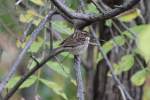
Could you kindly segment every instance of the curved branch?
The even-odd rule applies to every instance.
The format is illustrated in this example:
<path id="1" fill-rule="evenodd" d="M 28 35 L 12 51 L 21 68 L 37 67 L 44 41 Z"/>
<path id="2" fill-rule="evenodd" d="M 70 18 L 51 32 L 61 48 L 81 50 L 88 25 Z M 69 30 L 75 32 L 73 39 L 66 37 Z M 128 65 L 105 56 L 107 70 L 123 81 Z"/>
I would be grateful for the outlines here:
<path id="1" fill-rule="evenodd" d="M 141 1 L 139 0 L 130 0 L 130 1 L 125 3 L 120 7 L 114 9 L 110 11 L 105 13 L 106 14 L 98 15 L 92 15 L 80 13 L 71 12 L 68 7 L 61 2 L 59 1 L 61 0 L 51 0 L 52 3 L 63 13 L 67 16 L 72 19 L 77 19 L 82 20 L 78 22 L 77 25 L 78 26 L 79 24 L 79 27 L 84 27 L 93 23 L 100 20 L 105 20 L 113 17 L 118 15 L 119 14 L 132 8 Z M 86 21 L 83 21 L 84 20 Z"/>
<path id="2" fill-rule="evenodd" d="M 51 0 L 52 3 L 63 13 L 68 17 L 72 19 L 77 19 L 88 20 L 90 16 L 91 18 L 91 16 L 93 17 L 96 15 L 92 16 L 93 15 L 89 16 L 88 14 L 79 13 L 73 12 L 70 11 L 70 8 L 69 8 L 59 0 Z"/>

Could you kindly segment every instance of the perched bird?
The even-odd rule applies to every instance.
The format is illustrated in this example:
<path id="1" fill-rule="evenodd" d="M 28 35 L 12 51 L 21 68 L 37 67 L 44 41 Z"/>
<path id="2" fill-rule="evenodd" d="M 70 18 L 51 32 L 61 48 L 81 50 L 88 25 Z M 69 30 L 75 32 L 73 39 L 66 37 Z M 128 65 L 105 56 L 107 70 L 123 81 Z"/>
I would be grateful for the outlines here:
<path id="1" fill-rule="evenodd" d="M 90 38 L 89 33 L 85 31 L 80 31 L 78 30 L 76 31 L 71 35 L 65 39 L 61 44 L 60 42 L 60 48 L 64 48 L 65 50 L 66 51 L 67 51 L 74 55 L 78 55 L 82 53 L 87 49 L 89 42 Z"/>

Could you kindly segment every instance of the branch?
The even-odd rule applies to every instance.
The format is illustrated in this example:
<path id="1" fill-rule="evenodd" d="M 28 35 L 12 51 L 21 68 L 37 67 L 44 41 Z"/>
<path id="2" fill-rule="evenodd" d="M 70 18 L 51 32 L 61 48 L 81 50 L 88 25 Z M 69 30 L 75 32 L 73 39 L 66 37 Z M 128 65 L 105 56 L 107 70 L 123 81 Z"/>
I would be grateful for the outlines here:
<path id="1" fill-rule="evenodd" d="M 72 19 L 77 19 L 88 20 L 89 19 L 89 15 L 87 14 L 80 13 L 72 12 L 70 10 L 70 8 L 69 8 L 59 0 L 51 0 L 51 1 L 59 10 L 60 11 L 66 15 L 68 17 Z M 94 17 L 94 16 L 93 15 L 93 17 Z"/>
<path id="2" fill-rule="evenodd" d="M 51 0 L 52 3 L 63 13 L 67 16 L 72 19 L 75 19 L 82 20 L 81 22 L 76 23 L 79 24 L 83 24 L 79 26 L 82 27 L 84 27 L 93 23 L 100 20 L 105 20 L 116 16 L 121 13 L 130 9 L 134 7 L 132 6 L 134 6 L 140 2 L 140 0 L 130 0 L 130 2 L 128 2 L 124 3 L 121 7 L 117 8 L 114 9 L 110 11 L 105 13 L 105 14 L 100 15 L 96 16 L 98 15 L 92 15 L 80 13 L 71 12 L 67 6 L 63 4 L 60 0 Z M 85 20 L 84 22 L 83 20 Z"/>
<path id="3" fill-rule="evenodd" d="M 75 55 L 74 58 L 75 62 L 73 63 L 75 63 L 74 67 L 76 76 L 77 86 L 77 96 L 78 100 L 85 100 L 84 97 L 84 88 L 83 81 L 81 73 L 81 69 L 80 62 L 81 64 L 80 60 L 79 55 Z"/>
<path id="4" fill-rule="evenodd" d="M 7 94 L 4 98 L 3 100 L 8 100 L 18 89 L 28 78 L 32 75 L 40 68 L 49 60 L 57 55 L 62 52 L 66 50 L 68 48 L 63 48 L 59 47 L 61 48 L 57 48 L 51 51 L 52 52 L 39 63 L 36 64 L 38 65 L 36 65 L 28 72 L 19 80 L 16 84 Z"/>
<path id="5" fill-rule="evenodd" d="M 17 58 L 15 63 L 12 65 L 10 70 L 6 76 L 4 78 L 0 84 L 0 94 L 2 94 L 2 92 L 5 87 L 7 83 L 12 77 L 13 75 L 16 71 L 19 65 L 27 51 L 36 38 L 39 33 L 44 27 L 46 23 L 49 18 L 50 17 L 56 13 L 56 11 L 49 11 L 48 15 L 44 18 L 44 19 L 34 31 L 32 32 L 30 40 L 27 42 L 25 47 L 21 52 Z"/>
<path id="6" fill-rule="evenodd" d="M 130 0 L 130 2 L 126 3 L 124 3 L 121 7 L 113 9 L 108 12 L 108 11 L 101 15 L 93 17 L 91 15 L 91 19 L 90 20 L 86 22 L 81 22 L 77 24 L 79 25 L 76 25 L 82 28 L 93 23 L 97 21 L 104 20 L 106 20 L 114 17 L 122 13 L 123 12 L 124 12 L 131 9 L 132 8 L 142 0 Z"/>

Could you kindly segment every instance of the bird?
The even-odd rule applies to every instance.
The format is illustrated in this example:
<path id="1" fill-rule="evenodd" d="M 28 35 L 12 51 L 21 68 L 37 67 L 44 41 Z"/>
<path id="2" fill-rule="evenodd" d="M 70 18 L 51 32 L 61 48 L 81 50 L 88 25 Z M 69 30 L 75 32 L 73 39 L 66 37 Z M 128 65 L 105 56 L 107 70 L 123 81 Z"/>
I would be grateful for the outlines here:
<path id="1" fill-rule="evenodd" d="M 86 31 L 76 30 L 73 34 L 69 36 L 60 43 L 60 48 L 64 48 L 65 50 L 63 51 L 66 51 L 74 55 L 79 55 L 83 53 L 88 47 L 89 42 L 90 40 L 90 36 L 88 32 Z"/>

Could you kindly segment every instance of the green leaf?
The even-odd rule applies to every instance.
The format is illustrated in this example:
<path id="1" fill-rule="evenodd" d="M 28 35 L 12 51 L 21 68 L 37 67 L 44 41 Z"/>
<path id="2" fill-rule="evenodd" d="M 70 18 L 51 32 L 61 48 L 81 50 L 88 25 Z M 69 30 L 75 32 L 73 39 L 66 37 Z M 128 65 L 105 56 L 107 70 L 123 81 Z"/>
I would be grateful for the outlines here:
<path id="1" fill-rule="evenodd" d="M 133 55 L 129 54 L 130 55 L 126 55 L 122 57 L 118 64 L 114 63 L 113 66 L 114 71 L 116 75 L 120 75 L 122 72 L 130 70 L 134 64 L 134 59 Z M 109 72 L 109 76 L 112 76 L 110 74 Z"/>
<path id="2" fill-rule="evenodd" d="M 129 54 L 130 55 L 126 55 L 122 57 L 120 63 L 119 61 L 119 66 L 120 66 L 122 71 L 127 71 L 132 68 L 132 67 L 134 64 L 134 59 L 133 55 Z"/>
<path id="3" fill-rule="evenodd" d="M 103 48 L 103 52 L 106 54 L 114 48 L 112 47 L 118 46 L 122 46 L 125 42 L 125 38 L 122 36 L 117 36 L 115 37 L 109 41 L 105 43 L 102 47 Z M 99 61 L 103 59 L 103 58 L 101 54 L 102 53 L 98 53 L 100 54 L 98 59 L 96 60 Z"/>
<path id="4" fill-rule="evenodd" d="M 29 50 L 27 51 L 34 53 L 38 52 L 38 51 L 42 45 L 43 43 L 43 39 L 39 37 L 38 38 L 35 42 L 33 42 Z"/>
<path id="5" fill-rule="evenodd" d="M 113 43 L 114 42 L 111 41 L 107 42 L 102 46 L 105 53 L 109 52 L 113 47 Z"/>
<path id="6" fill-rule="evenodd" d="M 137 36 L 140 34 L 144 34 L 143 33 L 145 30 L 146 29 L 150 28 L 150 24 L 146 24 L 148 25 L 138 25 L 128 29 L 136 34 L 133 34 Z M 126 36 L 131 39 L 133 39 L 134 38 L 132 33 L 128 32 L 129 31 L 124 31 L 122 34 Z"/>
<path id="7" fill-rule="evenodd" d="M 139 49 L 141 53 L 140 53 L 143 57 L 144 55 L 145 60 L 148 62 L 150 59 L 150 44 L 149 46 L 150 40 L 150 33 L 149 35 L 150 31 L 150 26 L 146 26 L 148 27 L 145 27 L 141 33 L 140 35 L 139 33 L 137 44 Z"/>
<path id="8" fill-rule="evenodd" d="M 118 46 L 120 46 L 124 45 L 125 41 L 125 38 L 122 36 L 117 36 L 112 40 L 110 41 L 113 42 Z"/>
<path id="9" fill-rule="evenodd" d="M 52 21 L 52 28 L 57 31 L 64 34 L 68 34 L 66 35 L 73 33 L 73 29 L 70 28 L 66 25 L 68 24 L 64 22 L 66 21 Z"/>
<path id="10" fill-rule="evenodd" d="M 34 84 L 37 79 L 37 77 L 36 76 L 32 76 L 26 80 L 20 87 L 21 90 L 21 88 L 25 88 L 29 87 Z M 21 77 L 20 76 L 16 76 L 12 78 L 8 83 L 6 87 L 10 89 L 14 87 L 15 84 L 19 81 Z"/>
<path id="11" fill-rule="evenodd" d="M 51 89 L 54 91 L 52 92 L 54 92 L 58 95 L 65 99 L 65 100 L 69 100 L 68 99 L 66 95 L 63 91 L 62 87 L 59 87 L 61 86 L 57 84 L 57 83 L 43 79 L 39 79 L 40 81 Z"/>
<path id="12" fill-rule="evenodd" d="M 68 68 L 65 66 L 59 63 L 59 62 L 50 61 L 46 63 L 48 66 L 50 68 L 55 71 L 59 74 L 63 76 L 64 77 L 69 77 L 69 72 L 70 72 Z"/>
<path id="13" fill-rule="evenodd" d="M 73 83 L 73 85 L 77 86 L 76 80 L 72 79 L 71 78 L 71 83 Z"/>
<path id="14" fill-rule="evenodd" d="M 129 22 L 133 20 L 139 16 L 141 15 L 141 14 L 140 10 L 136 8 L 137 9 L 132 9 L 123 13 L 118 16 L 117 16 L 119 20 L 125 22 Z"/>
<path id="15" fill-rule="evenodd" d="M 73 9 L 76 9 L 77 8 L 79 4 L 79 0 L 65 0 L 65 2 L 67 5 L 69 7 Z"/>
<path id="16" fill-rule="evenodd" d="M 137 72 L 131 77 L 131 81 L 133 85 L 138 86 L 139 86 L 143 85 L 146 79 L 147 75 L 147 73 L 145 69 L 144 69 L 142 70 L 141 70 Z"/>
<path id="17" fill-rule="evenodd" d="M 136 35 L 137 39 L 136 43 L 137 41 L 138 50 L 139 48 L 139 53 L 144 57 L 147 62 L 150 60 L 150 54 L 149 49 L 150 51 L 150 44 L 149 46 L 150 40 L 150 33 L 149 35 L 150 29 L 150 24 L 146 24 L 148 25 L 141 25 L 133 27 L 129 29 L 130 31 L 134 32 L 134 35 Z M 133 39 L 136 37 L 133 37 L 133 34 L 130 33 L 126 31 L 121 34 L 123 34 L 127 36 L 128 38 Z"/>
<path id="18" fill-rule="evenodd" d="M 85 10 L 86 13 L 93 13 L 98 14 L 99 13 L 96 8 L 94 4 L 93 3 L 89 3 L 91 4 L 88 4 Z"/>
<path id="19" fill-rule="evenodd" d="M 73 59 L 74 58 L 73 55 L 72 55 L 67 52 L 64 52 L 59 55 L 62 55 L 64 57 L 64 61 L 66 59 Z"/>
<path id="20" fill-rule="evenodd" d="M 106 20 L 106 25 L 109 27 L 113 26 L 112 25 L 112 21 L 113 20 L 110 19 Z"/>
<path id="21" fill-rule="evenodd" d="M 120 75 L 122 73 L 122 69 L 119 64 L 113 64 L 114 71 L 115 75 Z"/>

